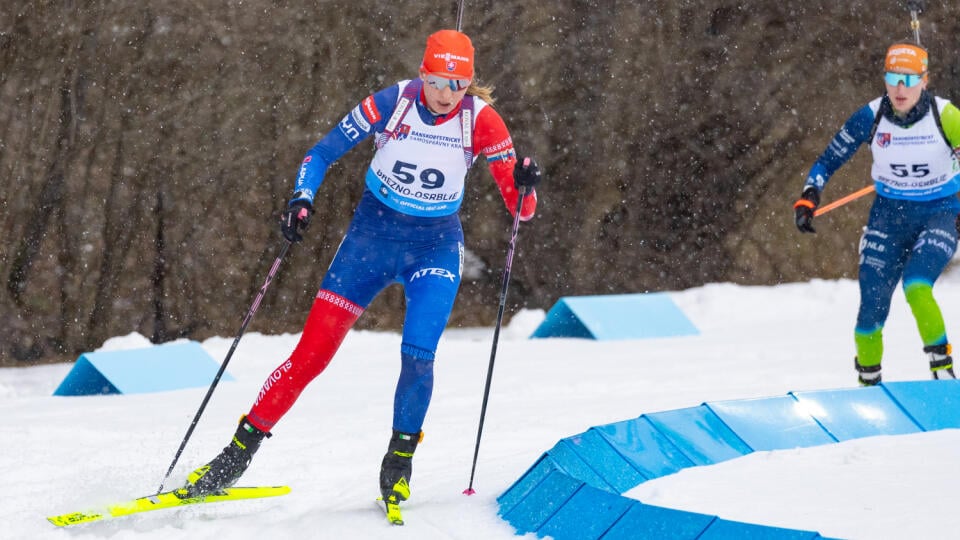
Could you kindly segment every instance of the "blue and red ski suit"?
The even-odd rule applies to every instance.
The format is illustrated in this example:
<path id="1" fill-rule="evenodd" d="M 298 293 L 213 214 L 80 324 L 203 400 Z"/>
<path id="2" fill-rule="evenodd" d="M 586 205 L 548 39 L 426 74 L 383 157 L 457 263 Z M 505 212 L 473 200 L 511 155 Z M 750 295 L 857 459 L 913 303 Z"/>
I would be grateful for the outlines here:
<path id="1" fill-rule="evenodd" d="M 426 108 L 420 79 L 399 82 L 366 98 L 346 115 L 339 124 L 308 151 L 300 167 L 293 200 L 312 202 L 329 166 L 360 142 L 374 135 L 377 150 L 365 176 L 366 187 L 347 232 L 321 284 L 298 343 L 291 356 L 268 377 L 246 419 L 262 431 L 269 431 L 294 403 L 304 387 L 325 369 L 352 325 L 379 292 L 394 282 L 404 287 L 406 306 L 401 349 L 402 365 L 394 399 L 393 429 L 406 433 L 420 432 L 432 394 L 434 357 L 438 342 L 450 315 L 461 279 L 464 245 L 459 213 L 467 169 L 482 153 L 509 211 L 516 210 L 519 194 L 513 183 L 513 168 L 517 161 L 510 134 L 497 112 L 479 97 L 466 95 L 457 108 L 445 115 L 435 115 Z M 531 220 L 536 208 L 536 195 L 533 191 L 524 197 L 520 219 Z"/>

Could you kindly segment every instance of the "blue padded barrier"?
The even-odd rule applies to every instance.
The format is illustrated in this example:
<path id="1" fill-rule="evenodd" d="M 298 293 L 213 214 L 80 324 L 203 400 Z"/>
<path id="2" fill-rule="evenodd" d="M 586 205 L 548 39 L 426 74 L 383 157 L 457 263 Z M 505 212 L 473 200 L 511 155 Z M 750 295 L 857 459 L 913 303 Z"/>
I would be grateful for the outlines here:
<path id="1" fill-rule="evenodd" d="M 878 387 L 789 393 L 782 397 L 705 403 L 701 406 L 647 414 L 635 419 L 590 428 L 587 432 L 562 439 L 498 498 L 501 516 L 515 527 L 519 534 L 534 533 L 560 540 L 672 538 L 693 540 L 726 539 L 809 539 L 824 538 L 816 532 L 737 522 L 707 515 L 653 506 L 618 495 L 647 480 L 671 474 L 688 467 L 713 464 L 761 450 L 805 447 L 879 435 L 904 435 L 937 429 L 960 428 L 960 381 L 921 381 L 883 384 Z"/>
<path id="2" fill-rule="evenodd" d="M 547 536 L 562 535 L 579 538 L 599 538 L 622 516 L 636 503 L 614 493 L 597 489 L 588 485 L 584 485 L 574 493 L 570 499 L 539 528 L 538 533 Z M 591 519 L 583 519 L 584 515 L 589 515 Z"/>
<path id="3" fill-rule="evenodd" d="M 818 533 L 811 531 L 805 531 L 751 524 L 721 519 L 716 519 L 710 526 L 697 540 L 809 540 L 822 538 Z"/>
<path id="4" fill-rule="evenodd" d="M 520 535 L 530 532 L 536 532 L 585 484 L 557 470 L 550 470 L 540 482 L 522 498 L 507 512 L 503 513 L 503 517 L 515 527 Z"/>
<path id="5" fill-rule="evenodd" d="M 561 298 L 548 312 L 545 318 L 530 337 L 535 338 L 565 337 L 571 338 L 597 339 L 580 317 L 569 306 L 566 298 Z"/>
<path id="6" fill-rule="evenodd" d="M 643 293 L 635 294 L 561 297 L 548 312 L 544 320 L 532 334 L 531 338 L 565 337 L 604 340 L 635 339 L 697 335 L 699 331 L 675 304 L 668 293 Z"/>
<path id="7" fill-rule="evenodd" d="M 799 406 L 815 419 L 838 441 L 844 441 L 859 438 L 880 435 L 900 435 L 922 431 L 919 425 L 913 421 L 882 387 L 868 387 L 856 392 L 840 390 L 790 393 L 797 399 Z"/>
<path id="8" fill-rule="evenodd" d="M 708 465 L 718 463 L 748 454 L 753 450 L 725 424 L 714 412 L 704 405 L 697 407 L 654 413 L 645 415 L 652 425 L 673 443 L 695 465 Z"/>
<path id="9" fill-rule="evenodd" d="M 792 396 L 734 401 L 715 402 L 706 405 L 754 451 L 764 451 L 814 446 L 836 442 L 823 428 L 819 423 L 801 408 Z"/>
<path id="10" fill-rule="evenodd" d="M 929 431 L 953 428 L 960 428 L 960 381 L 938 381 L 939 384 L 931 384 L 927 381 L 909 381 L 903 382 L 886 383 L 882 385 L 890 395 L 924 431 Z"/>
<path id="11" fill-rule="evenodd" d="M 644 479 L 656 478 L 677 472 L 694 464 L 685 454 L 662 433 L 656 429 L 647 417 L 643 416 L 638 419 L 599 426 L 591 428 L 608 441 L 612 447 L 622 455 Z M 641 479 L 633 486 L 643 483 Z"/>
<path id="12" fill-rule="evenodd" d="M 717 518 L 712 516 L 650 505 L 635 501 L 623 517 L 616 522 L 605 534 L 599 537 L 603 540 L 671 539 L 697 539 Z M 574 537 L 564 535 L 556 530 L 552 535 L 557 539 Z"/>
<path id="13" fill-rule="evenodd" d="M 533 466 L 529 469 L 503 494 L 498 498 L 499 512 L 502 516 L 509 513 L 523 501 L 526 496 L 538 488 L 540 483 L 544 481 L 550 473 L 560 470 L 552 459 L 547 454 L 543 454 Z"/>
<path id="14" fill-rule="evenodd" d="M 209 386 L 221 366 L 196 341 L 170 343 L 144 348 L 87 353 L 81 355 L 53 394 L 57 396 L 69 396 L 103 394 L 127 394 L 165 391 Z M 235 380 L 229 373 L 224 372 L 221 381 Z"/>
<path id="15" fill-rule="evenodd" d="M 592 474 L 598 475 L 608 487 L 607 491 L 618 494 L 628 490 L 648 479 L 635 469 L 630 462 L 619 452 L 600 434 L 593 427 L 587 432 L 564 439 L 560 443 L 566 443 L 567 447 L 579 456 L 584 462 L 590 465 Z M 586 478 L 580 478 L 586 482 L 597 487 L 602 487 Z"/>
<path id="16" fill-rule="evenodd" d="M 617 492 L 593 467 L 593 456 L 588 456 L 577 452 L 567 440 L 563 438 L 554 447 L 547 451 L 547 454 L 561 471 L 570 476 L 604 490 L 612 492 Z"/>

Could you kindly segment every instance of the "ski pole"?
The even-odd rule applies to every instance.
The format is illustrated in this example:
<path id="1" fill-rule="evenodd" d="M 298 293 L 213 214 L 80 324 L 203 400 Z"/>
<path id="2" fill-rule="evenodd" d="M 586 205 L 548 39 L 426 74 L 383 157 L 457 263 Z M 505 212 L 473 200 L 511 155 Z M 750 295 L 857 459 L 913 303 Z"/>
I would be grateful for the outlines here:
<path id="1" fill-rule="evenodd" d="M 240 329 L 214 378 L 173 459 L 165 474 L 157 491 L 158 495 L 163 491 L 165 482 L 169 478 L 196 426 L 226 368 L 246 329 L 260 305 L 265 295 L 267 289 L 275 277 L 282 261 L 286 255 L 291 245 L 290 241 L 285 240 L 280 252 L 269 271 L 265 280 L 243 320 Z"/>
<path id="2" fill-rule="evenodd" d="M 465 0 L 459 0 L 458 6 L 457 17 L 456 29 L 459 33 L 462 28 L 462 20 Z"/>
<path id="3" fill-rule="evenodd" d="M 821 207 L 817 208 L 814 212 L 814 217 L 819 216 L 868 194 L 875 190 L 875 186 L 872 184 L 868 186 Z"/>
<path id="4" fill-rule="evenodd" d="M 906 3 L 911 15 L 911 28 L 914 35 L 915 42 L 919 47 L 921 45 L 919 29 L 920 25 L 918 17 L 918 14 L 922 12 L 924 7 L 924 2 L 921 0 L 908 0 Z"/>
<path id="5" fill-rule="evenodd" d="M 467 495 L 474 495 L 473 485 L 483 427 L 488 401 L 502 320 L 504 312 L 516 241 L 518 234 L 519 224 L 523 201 L 528 189 L 524 185 L 520 190 L 512 228 L 511 237 L 508 247 L 499 300 L 499 307 L 494 332 L 492 346 L 483 395 L 481 410 L 471 471 L 469 486 L 463 493 Z"/>

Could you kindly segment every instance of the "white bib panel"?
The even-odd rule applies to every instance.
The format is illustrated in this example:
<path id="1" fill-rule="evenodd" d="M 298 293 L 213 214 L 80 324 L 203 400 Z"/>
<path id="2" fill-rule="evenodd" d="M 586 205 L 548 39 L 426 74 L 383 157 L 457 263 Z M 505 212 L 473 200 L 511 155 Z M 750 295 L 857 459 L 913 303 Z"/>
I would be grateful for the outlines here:
<path id="1" fill-rule="evenodd" d="M 960 166 L 944 139 L 930 112 L 918 122 L 907 128 L 900 127 L 885 118 L 881 119 L 870 146 L 873 156 L 872 177 L 876 184 L 877 192 L 892 198 L 916 200 L 929 200 L 941 198 L 956 193 L 960 185 Z M 875 103 L 870 106 L 876 110 Z"/>
<path id="2" fill-rule="evenodd" d="M 464 139 L 462 131 L 462 115 L 436 126 L 429 125 L 422 121 L 413 104 L 398 126 L 394 129 L 393 135 L 375 154 L 366 175 L 366 184 L 379 200 L 394 210 L 410 215 L 421 216 L 442 216 L 455 213 L 462 203 L 467 166 L 464 156 Z M 474 99 L 474 117 L 485 104 L 482 100 Z M 408 81 L 400 84 L 400 101 L 405 87 Z"/>

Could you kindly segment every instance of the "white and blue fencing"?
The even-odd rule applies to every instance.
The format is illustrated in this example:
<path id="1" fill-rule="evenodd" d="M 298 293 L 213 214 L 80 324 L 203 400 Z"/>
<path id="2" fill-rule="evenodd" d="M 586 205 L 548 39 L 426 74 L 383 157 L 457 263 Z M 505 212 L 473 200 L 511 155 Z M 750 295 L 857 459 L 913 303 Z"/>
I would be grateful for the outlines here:
<path id="1" fill-rule="evenodd" d="M 563 540 L 668 538 L 698 540 L 728 538 L 771 539 L 810 539 L 823 538 L 816 532 L 729 521 L 714 516 L 649 505 L 620 495 L 643 482 L 677 472 L 684 468 L 718 463 L 754 452 L 808 447 L 879 435 L 898 435 L 960 427 L 960 381 L 917 381 L 887 383 L 875 387 L 790 393 L 782 397 L 704 403 L 697 407 L 645 414 L 636 419 L 592 427 L 588 431 L 560 440 L 498 498 L 500 515 L 520 533 Z"/>

